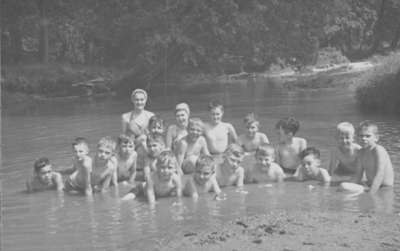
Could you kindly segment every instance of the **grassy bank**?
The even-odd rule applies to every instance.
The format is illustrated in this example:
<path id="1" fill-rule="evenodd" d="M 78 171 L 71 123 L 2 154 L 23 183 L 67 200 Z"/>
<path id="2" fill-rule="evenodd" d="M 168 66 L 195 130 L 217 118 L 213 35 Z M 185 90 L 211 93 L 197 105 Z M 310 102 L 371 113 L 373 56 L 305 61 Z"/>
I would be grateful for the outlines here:
<path id="1" fill-rule="evenodd" d="M 392 113 L 400 115 L 400 100 L 398 96 L 400 92 L 400 52 L 396 52 L 380 60 L 381 61 L 380 65 L 373 70 L 369 72 L 357 83 L 356 98 L 361 109 L 369 112 Z"/>

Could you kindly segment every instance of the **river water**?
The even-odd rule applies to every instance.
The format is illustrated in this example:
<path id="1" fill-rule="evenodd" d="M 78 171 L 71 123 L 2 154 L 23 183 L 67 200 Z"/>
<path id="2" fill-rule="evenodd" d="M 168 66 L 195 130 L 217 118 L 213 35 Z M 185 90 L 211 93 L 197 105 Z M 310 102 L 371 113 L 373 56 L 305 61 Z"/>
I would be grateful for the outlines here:
<path id="1" fill-rule="evenodd" d="M 297 183 L 289 182 L 271 187 L 256 185 L 245 185 L 246 194 L 238 192 L 233 189 L 224 189 L 228 199 L 221 201 L 216 201 L 207 196 L 196 202 L 184 197 L 183 203 L 176 203 L 174 198 L 160 199 L 153 210 L 143 201 L 121 202 L 119 198 L 126 192 L 126 188 L 120 187 L 119 194 L 114 191 L 101 195 L 96 194 L 92 202 L 82 196 L 60 195 L 52 191 L 33 194 L 24 193 L 24 182 L 32 171 L 33 161 L 40 156 L 48 156 L 55 167 L 68 166 L 71 162 L 71 141 L 79 135 L 89 139 L 93 150 L 99 138 L 106 135 L 116 136 L 121 132 L 120 115 L 132 108 L 128 98 L 78 99 L 51 101 L 41 101 L 28 107 L 2 110 L 2 166 L 0 171 L 2 183 L 2 205 L 3 215 L 2 244 L 4 250 L 137 250 L 160 248 L 171 239 L 183 238 L 178 232 L 194 232 L 220 224 L 238 217 L 276 210 L 309 210 L 344 212 L 372 212 L 397 215 L 400 211 L 400 119 L 392 117 L 362 114 L 356 107 L 353 91 L 347 89 L 311 90 L 304 91 L 276 89 L 263 82 L 254 84 L 223 85 L 212 88 L 199 88 L 195 90 L 184 90 L 166 91 L 155 88 L 151 91 L 147 109 L 160 114 L 169 124 L 174 121 L 173 107 L 176 103 L 184 101 L 190 104 L 193 116 L 207 120 L 207 102 L 217 98 L 225 104 L 225 120 L 231 122 L 239 133 L 245 131 L 241 120 L 245 114 L 252 111 L 259 115 L 262 127 L 261 131 L 265 132 L 274 144 L 278 139 L 274 125 L 280 118 L 293 115 L 301 121 L 301 127 L 298 135 L 307 139 L 309 146 L 316 146 L 321 150 L 323 165 L 327 165 L 329 148 L 334 146 L 334 126 L 341 121 L 348 121 L 357 124 L 366 118 L 378 122 L 381 135 L 380 142 L 388 150 L 395 168 L 395 186 L 393 190 L 381 191 L 375 196 L 364 194 L 354 198 L 336 191 L 336 187 L 326 187 L 314 182 Z M 243 164 L 249 165 L 251 159 Z"/>

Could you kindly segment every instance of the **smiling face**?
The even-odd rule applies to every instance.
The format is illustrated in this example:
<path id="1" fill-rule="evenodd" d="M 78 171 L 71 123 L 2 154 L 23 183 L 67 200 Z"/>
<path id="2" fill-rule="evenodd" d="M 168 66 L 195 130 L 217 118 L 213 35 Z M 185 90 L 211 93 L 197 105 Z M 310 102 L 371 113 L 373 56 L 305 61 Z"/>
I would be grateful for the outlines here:
<path id="1" fill-rule="evenodd" d="M 194 124 L 190 124 L 190 125 L 188 129 L 188 135 L 192 141 L 195 140 L 201 136 L 203 132 L 202 128 L 198 125 Z"/>
<path id="2" fill-rule="evenodd" d="M 178 125 L 186 127 L 188 123 L 188 119 L 189 117 L 187 112 L 183 110 L 178 110 L 176 113 L 176 120 L 178 124 Z"/>
<path id="3" fill-rule="evenodd" d="M 336 137 L 339 147 L 342 147 L 347 149 L 351 148 L 351 146 L 354 141 L 354 134 L 350 132 L 346 131 L 341 131 L 340 133 L 339 131 Z"/>
<path id="4" fill-rule="evenodd" d="M 197 167 L 196 168 L 194 174 L 194 176 L 193 176 L 197 184 L 202 185 L 203 185 L 210 179 L 214 172 L 212 166 L 205 165 L 207 166 Z"/>
<path id="5" fill-rule="evenodd" d="M 371 148 L 375 147 L 378 141 L 378 135 L 377 135 L 375 130 L 371 127 L 362 127 L 359 132 L 359 137 L 360 143 L 363 148 Z"/>
<path id="6" fill-rule="evenodd" d="M 263 169 L 269 170 L 268 169 L 274 161 L 275 157 L 274 158 L 274 153 L 272 153 L 268 152 L 267 154 L 263 155 L 258 155 L 256 156 L 256 160 L 259 166 Z"/>
<path id="7" fill-rule="evenodd" d="M 320 160 L 313 155 L 314 154 L 309 154 L 303 158 L 301 162 L 303 167 L 305 171 L 308 176 L 316 176 L 318 173 L 320 164 Z"/>
<path id="8" fill-rule="evenodd" d="M 230 167 L 234 170 L 235 170 L 239 167 L 242 160 L 242 158 L 238 156 L 234 156 L 236 155 L 231 153 L 226 156 L 226 160 Z"/>
<path id="9" fill-rule="evenodd" d="M 136 110 L 144 110 L 146 103 L 146 97 L 144 93 L 138 92 L 137 93 L 136 92 L 132 98 L 132 101 Z"/>
<path id="10" fill-rule="evenodd" d="M 216 107 L 212 109 L 211 109 L 210 113 L 212 122 L 216 124 L 220 122 L 221 122 L 223 115 L 223 111 L 221 107 Z"/>
<path id="11" fill-rule="evenodd" d="M 76 158 L 78 160 L 82 160 L 89 152 L 88 146 L 85 144 L 80 143 L 82 144 L 77 144 L 73 146 L 73 154 Z"/>
<path id="12" fill-rule="evenodd" d="M 40 182 L 44 184 L 49 185 L 52 183 L 52 166 L 49 164 L 42 167 L 38 172 L 37 170 L 36 174 Z"/>
<path id="13" fill-rule="evenodd" d="M 176 168 L 177 164 L 176 160 L 172 159 L 171 159 L 167 161 L 164 161 L 164 163 L 162 163 L 159 161 L 157 161 L 157 174 L 160 179 L 161 180 L 166 181 L 170 180 L 173 174 L 176 173 Z"/>
<path id="14" fill-rule="evenodd" d="M 158 123 L 153 123 L 149 129 L 150 133 L 153 135 L 160 134 L 161 136 L 164 132 L 164 128 L 162 124 Z"/>

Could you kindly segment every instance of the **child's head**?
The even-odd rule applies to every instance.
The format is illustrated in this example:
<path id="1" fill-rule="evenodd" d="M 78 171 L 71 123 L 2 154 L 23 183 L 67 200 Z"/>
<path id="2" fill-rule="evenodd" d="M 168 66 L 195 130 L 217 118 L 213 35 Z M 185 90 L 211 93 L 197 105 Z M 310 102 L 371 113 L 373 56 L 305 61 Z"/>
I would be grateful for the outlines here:
<path id="1" fill-rule="evenodd" d="M 165 142 L 163 136 L 158 134 L 154 134 L 156 135 L 148 135 L 146 144 L 147 142 L 148 153 L 150 157 L 156 157 L 164 150 L 165 146 Z"/>
<path id="2" fill-rule="evenodd" d="M 275 158 L 275 150 L 273 146 L 269 144 L 261 144 L 257 149 L 255 155 L 256 160 L 259 165 L 263 167 L 268 167 L 274 162 Z"/>
<path id="3" fill-rule="evenodd" d="M 244 153 L 244 149 L 239 145 L 235 143 L 231 144 L 230 144 L 225 152 L 225 159 L 229 165 L 231 167 L 234 169 L 238 168 L 240 164 L 243 159 Z"/>
<path id="4" fill-rule="evenodd" d="M 34 172 L 37 177 L 41 183 L 48 184 L 50 184 L 52 181 L 52 167 L 50 163 L 48 158 L 44 157 L 41 157 L 34 162 Z"/>
<path id="5" fill-rule="evenodd" d="M 351 123 L 347 122 L 342 122 L 338 124 L 336 128 L 336 139 L 338 142 L 339 146 L 342 146 L 347 148 L 351 147 L 352 143 L 353 143 L 354 139 L 355 130 L 353 125 Z"/>
<path id="6" fill-rule="evenodd" d="M 175 173 L 177 172 L 178 164 L 175 156 L 173 152 L 169 150 L 168 150 L 161 152 L 159 156 L 157 157 L 156 168 L 158 176 L 161 180 L 170 180 L 171 176 Z"/>
<path id="7" fill-rule="evenodd" d="M 308 147 L 299 154 L 299 156 L 301 160 L 302 165 L 308 175 L 313 175 L 315 176 L 318 172 L 321 163 L 320 158 L 320 152 L 317 148 L 313 147 Z"/>
<path id="8" fill-rule="evenodd" d="M 192 118 L 189 120 L 188 129 L 188 134 L 192 139 L 196 139 L 203 134 L 204 126 L 204 125 L 201 119 L 199 118 Z"/>
<path id="9" fill-rule="evenodd" d="M 196 162 L 195 167 L 195 169 L 194 178 L 197 183 L 201 185 L 205 184 L 211 177 L 215 172 L 215 162 L 213 157 L 212 156 L 204 155 L 200 155 Z"/>
<path id="10" fill-rule="evenodd" d="M 88 143 L 86 139 L 82 137 L 77 137 L 72 144 L 73 149 L 73 153 L 77 159 L 81 160 L 81 159 L 89 153 L 89 147 Z"/>
<path id="11" fill-rule="evenodd" d="M 108 136 L 107 136 L 100 139 L 97 145 L 97 151 L 96 155 L 97 159 L 104 161 L 105 161 L 111 158 L 115 153 L 116 147 L 116 143 L 112 137 Z"/>
<path id="12" fill-rule="evenodd" d="M 129 136 L 125 134 L 123 134 L 118 137 L 117 143 L 119 150 L 120 153 L 125 153 L 125 154 L 134 152 L 135 148 L 135 144 L 134 143 L 135 139 L 134 136 Z"/>
<path id="13" fill-rule="evenodd" d="M 176 105 L 175 110 L 176 122 L 177 120 L 178 124 L 185 126 L 187 125 L 190 114 L 190 109 L 188 104 L 184 103 L 180 103 Z"/>
<path id="14" fill-rule="evenodd" d="M 131 96 L 131 100 L 135 107 L 135 109 L 142 110 L 144 109 L 147 101 L 147 93 L 145 90 L 141 89 L 136 89 L 132 92 Z"/>
<path id="15" fill-rule="evenodd" d="M 224 112 L 224 108 L 222 104 L 220 102 L 216 101 L 212 101 L 208 103 L 208 108 L 211 114 L 211 118 L 214 123 L 219 123 L 222 119 Z"/>
<path id="16" fill-rule="evenodd" d="M 154 135 L 156 134 L 163 135 L 165 130 L 164 121 L 163 119 L 156 115 L 155 115 L 150 118 L 148 127 L 149 127 L 150 134 Z"/>
<path id="17" fill-rule="evenodd" d="M 254 137 L 258 131 L 259 129 L 259 122 L 257 118 L 256 114 L 252 113 L 250 113 L 246 115 L 244 119 L 244 123 L 247 129 L 247 133 L 250 137 Z"/>
<path id="18" fill-rule="evenodd" d="M 379 136 L 378 127 L 376 124 L 369 121 L 364 121 L 360 123 L 358 130 L 358 135 L 360 140 L 360 144 L 361 144 L 363 148 L 369 148 L 374 147 L 377 143 L 379 139 Z"/>
<path id="19" fill-rule="evenodd" d="M 279 135 L 281 140 L 285 140 L 286 138 L 290 138 L 294 136 L 296 134 L 300 127 L 300 124 L 298 120 L 297 120 L 293 117 L 288 117 L 278 121 L 275 128 L 279 130 Z"/>

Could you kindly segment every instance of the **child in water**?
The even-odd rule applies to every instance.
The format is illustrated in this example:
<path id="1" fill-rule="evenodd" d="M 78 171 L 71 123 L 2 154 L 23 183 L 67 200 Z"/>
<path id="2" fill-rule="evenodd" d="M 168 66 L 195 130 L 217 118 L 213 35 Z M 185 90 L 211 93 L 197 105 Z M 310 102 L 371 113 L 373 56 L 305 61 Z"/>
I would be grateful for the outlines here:
<path id="1" fill-rule="evenodd" d="M 184 195 L 189 196 L 195 199 L 199 198 L 199 194 L 209 193 L 210 192 L 214 192 L 218 196 L 221 192 L 221 191 L 216 179 L 216 172 L 215 174 L 216 165 L 213 157 L 206 155 L 201 155 L 196 162 L 195 171 L 191 178 L 187 180 L 183 192 Z"/>
<path id="2" fill-rule="evenodd" d="M 143 170 L 144 166 L 146 165 L 146 161 L 148 158 L 148 154 L 149 152 L 147 139 L 150 137 L 156 137 L 156 135 L 161 136 L 159 137 L 164 138 L 165 127 L 164 124 L 164 120 L 160 117 L 156 115 L 155 115 L 150 118 L 149 123 L 149 130 L 148 134 L 143 136 L 136 147 L 137 156 L 137 169 L 139 170 Z M 142 181 L 143 176 L 141 176 L 139 172 L 139 176 L 137 178 Z M 166 141 L 164 139 L 161 141 L 165 142 Z M 165 143 L 164 144 L 163 149 L 165 148 Z"/>
<path id="3" fill-rule="evenodd" d="M 259 132 L 259 128 L 260 124 L 255 114 L 254 113 L 250 113 L 245 116 L 244 121 L 247 131 L 243 134 L 239 136 L 238 140 L 239 144 L 243 147 L 246 152 L 255 152 L 258 147 L 259 146 L 263 144 L 269 144 L 269 141 L 267 137 L 264 133 Z"/>
<path id="4" fill-rule="evenodd" d="M 280 120 L 276 125 L 279 135 L 279 143 L 276 150 L 276 157 L 277 163 L 281 166 L 285 173 L 293 174 L 300 165 L 300 161 L 299 154 L 307 147 L 307 143 L 305 139 L 299 137 L 295 137 L 295 135 L 298 131 L 300 126 L 299 121 L 292 117 L 288 117 Z"/>
<path id="5" fill-rule="evenodd" d="M 161 135 L 157 134 L 153 135 L 151 135 L 147 137 L 147 146 L 148 152 L 147 156 L 145 160 L 145 164 L 143 168 L 144 180 L 147 181 L 147 179 L 152 172 L 156 171 L 156 167 L 157 159 L 161 153 L 165 150 L 165 143 L 164 139 Z"/>
<path id="6" fill-rule="evenodd" d="M 116 147 L 116 142 L 112 138 L 107 136 L 100 139 L 97 145 L 97 150 L 94 161 L 93 166 L 93 179 L 92 183 L 96 190 L 103 191 L 107 189 L 112 185 L 117 187 L 117 159 L 115 155 Z"/>
<path id="7" fill-rule="evenodd" d="M 117 144 L 118 146 L 118 152 L 117 156 L 118 162 L 117 170 L 118 178 L 118 182 L 127 182 L 133 185 L 136 177 L 136 172 L 137 154 L 135 150 L 134 137 L 123 134 L 119 136 Z"/>
<path id="8" fill-rule="evenodd" d="M 88 156 L 89 152 L 89 147 L 86 139 L 78 136 L 72 144 L 73 150 L 73 164 L 71 168 L 62 172 L 64 173 L 73 173 L 69 175 L 65 182 L 65 186 L 64 190 L 67 192 L 78 192 L 83 193 L 88 196 L 92 195 L 91 177 L 92 173 L 92 160 L 90 156 Z"/>
<path id="9" fill-rule="evenodd" d="M 253 183 L 276 182 L 282 182 L 286 176 L 285 175 L 282 169 L 278 164 L 274 162 L 275 160 L 275 149 L 271 145 L 267 144 L 263 144 L 258 147 L 255 154 L 256 163 L 254 165 L 246 179 L 246 183 Z"/>
<path id="10" fill-rule="evenodd" d="M 125 200 L 132 199 L 140 195 L 144 195 L 147 197 L 149 204 L 154 204 L 157 197 L 165 197 L 174 196 L 181 197 L 182 193 L 182 188 L 181 179 L 177 172 L 177 168 L 178 166 L 175 155 L 169 150 L 160 153 L 157 158 L 156 165 L 156 171 L 150 174 L 145 183 L 139 184 L 126 195 L 121 199 Z"/>
<path id="11" fill-rule="evenodd" d="M 357 171 L 356 184 L 344 182 L 339 186 L 344 190 L 356 192 L 368 191 L 373 194 L 377 192 L 382 187 L 392 187 L 394 183 L 394 175 L 392 163 L 389 155 L 385 148 L 377 143 L 379 139 L 378 130 L 378 126 L 374 123 L 368 121 L 364 121 L 359 125 L 358 133 L 362 149 L 360 150 L 357 162 Z M 364 185 L 362 182 L 362 178 L 365 173 L 366 181 Z"/>
<path id="12" fill-rule="evenodd" d="M 177 158 L 180 168 L 183 172 L 183 174 L 190 174 L 194 172 L 195 164 L 198 158 L 201 154 L 210 155 L 205 138 L 202 136 L 203 132 L 204 125 L 202 121 L 198 118 L 193 118 L 189 120 L 188 131 L 188 135 L 182 138 L 177 145 Z"/>
<path id="13" fill-rule="evenodd" d="M 211 154 L 216 155 L 224 153 L 230 143 L 235 143 L 237 140 L 237 135 L 235 130 L 231 123 L 227 123 L 222 121 L 224 110 L 223 105 L 215 101 L 209 102 L 209 109 L 211 117 L 211 123 L 206 126 L 205 134 L 209 150 Z"/>
<path id="14" fill-rule="evenodd" d="M 222 163 L 218 165 L 216 171 L 216 175 L 217 181 L 220 187 L 228 186 L 232 186 L 234 185 L 238 187 L 242 187 L 244 182 L 244 168 L 240 165 L 244 155 L 244 151 L 242 147 L 235 143 L 229 146 L 224 155 L 224 159 Z"/>
<path id="15" fill-rule="evenodd" d="M 326 183 L 328 183 L 332 180 L 327 170 L 320 167 L 321 162 L 320 159 L 320 151 L 314 147 L 308 147 L 300 153 L 301 162 L 302 162 L 301 166 L 296 170 L 296 172 L 293 176 L 294 179 L 298 181 L 317 180 Z"/>
<path id="16" fill-rule="evenodd" d="M 48 158 L 42 157 L 34 162 L 34 167 L 33 176 L 28 178 L 26 183 L 26 187 L 28 192 L 34 192 L 48 190 L 52 190 L 63 191 L 64 186 L 61 174 L 52 170 L 52 166 Z"/>
<path id="17" fill-rule="evenodd" d="M 331 152 L 330 156 L 329 171 L 330 175 L 341 175 L 339 176 L 348 175 L 355 176 L 357 172 L 357 157 L 361 147 L 357 144 L 354 141 L 355 130 L 352 124 L 348 122 L 342 122 L 337 125 L 336 130 L 336 137 L 337 145 Z"/>

